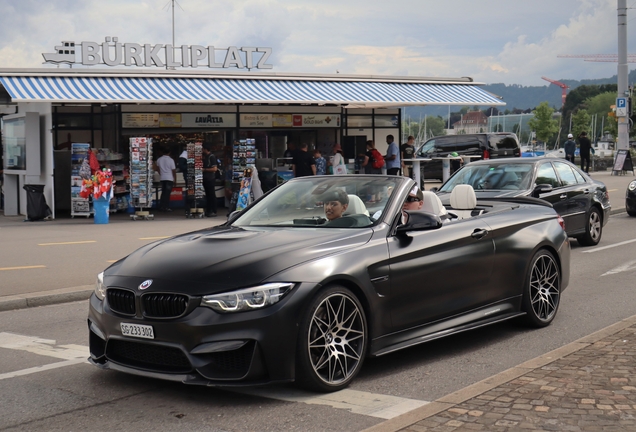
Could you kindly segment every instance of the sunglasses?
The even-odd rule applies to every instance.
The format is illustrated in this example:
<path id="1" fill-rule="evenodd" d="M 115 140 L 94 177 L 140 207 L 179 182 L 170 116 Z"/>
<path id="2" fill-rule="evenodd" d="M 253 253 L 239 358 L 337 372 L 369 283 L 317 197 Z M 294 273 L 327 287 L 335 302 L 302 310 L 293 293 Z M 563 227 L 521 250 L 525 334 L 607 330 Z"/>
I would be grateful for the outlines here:
<path id="1" fill-rule="evenodd" d="M 408 196 L 406 200 L 406 202 L 417 202 L 421 201 L 418 197 L 414 196 Z"/>

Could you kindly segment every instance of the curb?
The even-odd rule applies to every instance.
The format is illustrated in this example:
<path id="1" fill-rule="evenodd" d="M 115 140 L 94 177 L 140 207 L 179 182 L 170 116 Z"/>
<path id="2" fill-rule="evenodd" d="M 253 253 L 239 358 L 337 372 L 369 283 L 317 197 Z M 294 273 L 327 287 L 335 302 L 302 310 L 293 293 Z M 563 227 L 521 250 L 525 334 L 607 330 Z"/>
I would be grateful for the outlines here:
<path id="1" fill-rule="evenodd" d="M 78 301 L 87 300 L 94 290 L 94 285 L 84 285 L 86 286 L 73 287 L 55 290 L 2 297 L 0 299 L 0 312 L 5 311 L 57 304 Z"/>
<path id="2" fill-rule="evenodd" d="M 491 390 L 499 386 L 578 351 L 622 330 L 636 324 L 636 314 L 563 346 L 538 357 L 534 358 L 502 372 L 440 398 L 421 407 L 366 429 L 361 432 L 396 432 L 428 418 Z"/>

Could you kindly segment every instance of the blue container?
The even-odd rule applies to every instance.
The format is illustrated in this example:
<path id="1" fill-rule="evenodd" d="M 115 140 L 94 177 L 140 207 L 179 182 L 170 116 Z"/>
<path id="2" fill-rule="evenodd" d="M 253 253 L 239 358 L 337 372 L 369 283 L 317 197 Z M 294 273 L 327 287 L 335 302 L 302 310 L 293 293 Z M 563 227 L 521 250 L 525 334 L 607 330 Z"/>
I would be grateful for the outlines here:
<path id="1" fill-rule="evenodd" d="M 93 200 L 94 216 L 94 224 L 108 224 L 109 220 L 109 212 L 110 200 L 102 196 L 102 197 Z"/>

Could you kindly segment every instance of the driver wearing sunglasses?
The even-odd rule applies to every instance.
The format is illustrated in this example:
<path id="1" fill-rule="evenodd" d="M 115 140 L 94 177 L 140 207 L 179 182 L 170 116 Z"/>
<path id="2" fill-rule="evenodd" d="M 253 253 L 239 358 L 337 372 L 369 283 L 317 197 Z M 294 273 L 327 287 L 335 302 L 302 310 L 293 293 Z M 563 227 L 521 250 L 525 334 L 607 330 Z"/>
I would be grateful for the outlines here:
<path id="1" fill-rule="evenodd" d="M 402 207 L 402 223 L 406 223 L 407 219 L 406 211 L 412 211 L 421 210 L 423 203 L 423 196 L 422 192 L 416 184 L 410 191 Z"/>

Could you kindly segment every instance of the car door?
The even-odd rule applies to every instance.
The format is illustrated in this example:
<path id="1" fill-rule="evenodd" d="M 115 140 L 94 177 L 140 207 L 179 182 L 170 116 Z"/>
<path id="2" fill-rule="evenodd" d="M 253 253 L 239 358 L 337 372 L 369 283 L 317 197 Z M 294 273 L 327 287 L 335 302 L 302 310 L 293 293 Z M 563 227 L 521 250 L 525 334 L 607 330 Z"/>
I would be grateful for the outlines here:
<path id="1" fill-rule="evenodd" d="M 568 227 L 571 222 L 569 222 L 570 209 L 568 208 L 567 191 L 562 187 L 561 182 L 551 162 L 547 161 L 539 164 L 535 178 L 534 185 L 545 184 L 552 186 L 553 190 L 539 195 L 539 198 L 551 203 L 558 214 L 562 216 L 565 221 L 566 227 L 566 231 L 570 231 L 569 227 Z"/>
<path id="2" fill-rule="evenodd" d="M 568 196 L 567 201 L 569 216 L 569 223 L 568 232 L 584 231 L 587 219 L 587 211 L 590 207 L 592 194 L 590 192 L 590 186 L 585 179 L 568 164 L 564 162 L 554 162 L 555 167 Z"/>
<path id="3" fill-rule="evenodd" d="M 471 309 L 496 300 L 499 294 L 495 291 L 487 289 L 494 262 L 494 243 L 489 234 L 490 230 L 483 217 L 476 217 L 445 224 L 440 228 L 426 231 L 413 231 L 405 235 L 390 237 L 388 241 L 391 286 L 389 300 L 393 326 L 396 331 L 420 325 Z"/>

